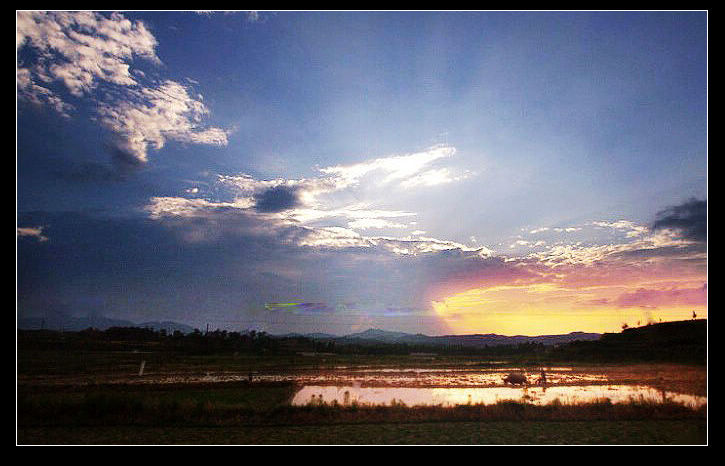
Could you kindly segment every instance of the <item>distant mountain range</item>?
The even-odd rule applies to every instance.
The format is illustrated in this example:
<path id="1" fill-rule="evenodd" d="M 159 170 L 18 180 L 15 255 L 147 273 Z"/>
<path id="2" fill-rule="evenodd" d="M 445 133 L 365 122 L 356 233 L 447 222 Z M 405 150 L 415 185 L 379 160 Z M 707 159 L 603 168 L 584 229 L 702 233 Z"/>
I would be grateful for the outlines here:
<path id="1" fill-rule="evenodd" d="M 545 345 L 553 345 L 577 341 L 591 341 L 600 339 L 601 334 L 597 333 L 574 332 L 560 335 L 524 336 L 523 335 L 511 336 L 492 334 L 453 335 L 437 336 L 429 336 L 421 334 L 412 334 L 401 332 L 395 332 L 378 329 L 369 329 L 365 331 L 344 336 L 336 336 L 324 334 L 292 334 L 284 335 L 285 337 L 300 336 L 320 340 L 331 340 L 341 343 L 373 344 L 378 343 L 387 343 L 412 344 L 434 346 L 457 346 L 480 347 L 489 346 L 512 345 L 523 343 L 541 343 Z"/>
<path id="2" fill-rule="evenodd" d="M 541 343 L 551 345 L 566 343 L 577 340 L 586 341 L 598 340 L 602 334 L 596 333 L 574 332 L 560 335 L 524 336 L 523 335 L 509 336 L 494 334 L 480 334 L 433 336 L 381 330 L 372 328 L 362 332 L 341 336 L 324 333 L 291 333 L 274 336 L 278 338 L 290 338 L 301 337 L 324 341 L 333 341 L 343 344 L 362 344 L 391 343 L 433 346 L 457 346 L 478 347 L 508 345 L 527 343 Z M 132 327 L 151 328 L 157 331 L 163 329 L 170 333 L 177 330 L 186 333 L 194 332 L 194 328 L 185 324 L 171 321 L 155 321 L 139 323 L 96 315 L 84 317 L 75 317 L 23 318 L 18 320 L 18 328 L 31 330 L 40 329 L 71 331 L 79 331 L 91 327 L 102 330 L 112 327 Z"/>
<path id="3" fill-rule="evenodd" d="M 77 331 L 84 330 L 91 327 L 101 330 L 105 330 L 112 327 L 131 327 L 150 328 L 158 331 L 165 328 L 167 332 L 173 333 L 176 329 L 184 333 L 189 333 L 194 331 L 193 327 L 181 323 L 170 321 L 154 321 L 139 323 L 135 323 L 127 320 L 115 319 L 97 315 L 93 315 L 82 317 L 77 317 L 59 316 L 55 315 L 47 318 L 35 317 L 18 319 L 17 325 L 19 329 L 35 330 L 42 329 L 69 331 Z"/>

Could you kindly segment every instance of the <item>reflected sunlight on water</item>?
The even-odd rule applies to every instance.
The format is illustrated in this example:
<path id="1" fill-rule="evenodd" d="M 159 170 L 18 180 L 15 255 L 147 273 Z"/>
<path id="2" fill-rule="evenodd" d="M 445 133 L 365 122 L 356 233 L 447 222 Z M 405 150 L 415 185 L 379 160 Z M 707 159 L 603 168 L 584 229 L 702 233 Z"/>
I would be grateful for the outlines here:
<path id="1" fill-rule="evenodd" d="M 331 371 L 300 372 L 295 374 L 260 374 L 257 380 L 274 381 L 293 381 L 302 385 L 328 385 L 343 386 L 355 383 L 365 386 L 406 387 L 490 387 L 501 385 L 506 374 L 510 372 L 510 368 L 481 369 L 463 368 L 357 368 L 344 369 L 339 368 Z M 577 384 L 601 384 L 609 382 L 607 376 L 602 374 L 576 373 L 569 367 L 551 367 L 546 370 L 547 383 L 558 385 Z M 539 376 L 539 371 L 528 371 L 530 381 L 535 382 Z"/>
<path id="2" fill-rule="evenodd" d="M 345 386 L 354 384 L 370 387 L 455 387 L 460 388 L 493 387 L 502 385 L 504 377 L 513 369 L 501 368 L 400 368 L 360 366 L 356 367 L 337 366 L 329 369 L 314 369 L 286 371 L 253 372 L 253 380 L 259 382 L 291 382 L 301 385 L 316 385 Z M 103 381 L 107 383 L 150 384 L 236 382 L 249 380 L 249 371 L 223 371 L 198 374 L 150 373 L 141 378 L 115 377 L 106 377 Z M 546 369 L 547 383 L 554 385 L 562 385 L 607 384 L 609 381 L 607 375 L 573 371 L 571 367 L 550 367 Z M 531 383 L 536 383 L 540 374 L 538 370 L 525 371 Z M 50 382 L 45 378 L 46 383 L 63 383 L 62 378 Z"/>
<path id="3" fill-rule="evenodd" d="M 363 405 L 388 405 L 403 402 L 406 406 L 429 405 L 451 406 L 469 404 L 493 404 L 499 401 L 509 400 L 524 401 L 539 405 L 545 405 L 557 400 L 564 404 L 572 404 L 590 402 L 606 398 L 615 403 L 637 400 L 656 402 L 670 401 L 696 407 L 706 404 L 706 397 L 681 394 L 659 390 L 647 386 L 635 385 L 595 385 L 516 388 L 510 387 L 460 388 L 375 387 L 343 386 L 310 386 L 302 387 L 292 400 L 292 405 L 325 404 L 337 403 L 343 405 L 355 403 Z"/>

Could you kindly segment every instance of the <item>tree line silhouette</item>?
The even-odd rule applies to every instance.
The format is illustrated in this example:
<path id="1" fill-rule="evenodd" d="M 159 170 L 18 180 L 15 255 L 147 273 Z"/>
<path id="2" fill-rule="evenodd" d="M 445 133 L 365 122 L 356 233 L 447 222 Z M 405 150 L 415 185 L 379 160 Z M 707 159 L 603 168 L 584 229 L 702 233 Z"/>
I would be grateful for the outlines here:
<path id="1" fill-rule="evenodd" d="M 111 327 L 105 330 L 90 328 L 75 332 L 63 332 L 52 330 L 18 330 L 18 344 L 20 349 L 50 349 L 113 350 L 130 351 L 135 350 L 179 352 L 193 354 L 238 353 L 258 353 L 285 354 L 302 352 L 315 354 L 412 355 L 427 357 L 439 354 L 456 355 L 519 356 L 546 354 L 551 348 L 543 344 L 530 342 L 517 344 L 474 347 L 462 344 L 432 345 L 409 343 L 395 343 L 375 341 L 360 341 L 348 342 L 331 339 L 315 339 L 304 336 L 273 336 L 263 331 L 237 331 L 217 330 L 205 332 L 197 329 L 189 333 L 138 327 Z"/>
<path id="2" fill-rule="evenodd" d="M 495 358 L 499 357 L 527 362 L 579 360 L 605 362 L 630 361 L 663 361 L 705 363 L 707 356 L 707 320 L 676 321 L 625 329 L 620 333 L 608 333 L 594 341 L 576 341 L 552 346 L 537 342 L 473 347 L 463 344 L 443 344 L 437 345 L 372 341 L 347 341 L 331 339 L 315 339 L 303 336 L 272 336 L 263 331 L 236 331 L 218 330 L 203 332 L 197 329 L 189 333 L 137 327 L 112 327 L 102 331 L 92 328 L 76 332 L 62 332 L 51 330 L 18 330 L 18 349 L 106 350 L 127 351 L 162 351 L 192 354 L 241 353 L 266 354 L 291 354 L 300 353 L 354 355 L 407 355 L 432 358 L 436 355 L 474 355 Z"/>

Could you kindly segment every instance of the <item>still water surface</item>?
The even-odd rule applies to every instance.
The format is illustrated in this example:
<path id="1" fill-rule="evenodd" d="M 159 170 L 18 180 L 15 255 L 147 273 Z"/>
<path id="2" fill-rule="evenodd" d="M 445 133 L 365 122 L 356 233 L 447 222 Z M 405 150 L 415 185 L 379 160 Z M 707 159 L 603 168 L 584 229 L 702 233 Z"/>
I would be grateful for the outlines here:
<path id="1" fill-rule="evenodd" d="M 658 402 L 671 401 L 698 408 L 706 403 L 706 397 L 674 393 L 639 385 L 589 385 L 516 388 L 510 387 L 458 388 L 385 387 L 362 387 L 358 385 L 344 386 L 319 386 L 309 385 L 302 388 L 292 400 L 292 405 L 329 404 L 349 405 L 355 403 L 362 405 L 387 405 L 403 403 L 408 406 L 429 405 L 452 406 L 470 404 L 493 404 L 499 401 L 510 400 L 524 401 L 539 405 L 548 404 L 558 399 L 561 403 L 570 404 L 589 402 L 606 398 L 613 403 L 627 402 L 633 399 Z"/>

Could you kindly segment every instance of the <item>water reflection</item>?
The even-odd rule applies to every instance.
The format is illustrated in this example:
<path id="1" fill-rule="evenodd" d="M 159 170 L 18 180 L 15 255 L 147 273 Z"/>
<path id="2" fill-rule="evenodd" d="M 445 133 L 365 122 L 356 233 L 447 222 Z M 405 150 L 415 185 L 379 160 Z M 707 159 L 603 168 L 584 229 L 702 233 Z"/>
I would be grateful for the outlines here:
<path id="1" fill-rule="evenodd" d="M 406 387 L 492 387 L 501 385 L 511 369 L 500 369 L 400 368 L 361 368 L 347 369 L 340 367 L 332 370 L 319 369 L 290 371 L 283 373 L 254 373 L 254 380 L 264 382 L 292 382 L 302 385 L 325 385 L 344 386 L 352 384 L 359 384 L 363 386 Z M 248 381 L 249 373 L 224 372 L 201 375 L 186 374 L 149 376 L 135 382 L 172 383 Z M 577 372 L 565 367 L 553 367 L 546 370 L 546 384 L 567 385 L 604 384 L 609 382 L 607 375 Z M 539 371 L 526 371 L 531 382 L 538 384 L 541 379 Z"/>
<path id="2" fill-rule="evenodd" d="M 364 371 L 338 371 L 290 374 L 282 376 L 276 375 L 261 376 L 261 380 L 279 381 L 286 380 L 294 381 L 303 385 L 331 385 L 344 386 L 354 382 L 369 386 L 406 387 L 476 387 L 501 385 L 509 370 L 434 370 L 418 369 L 396 370 L 378 370 Z M 604 383 L 608 382 L 607 376 L 602 374 L 576 373 L 564 370 L 560 371 L 546 371 L 546 383 L 560 385 Z M 534 382 L 540 380 L 539 375 L 530 378 Z"/>
<path id="3" fill-rule="evenodd" d="M 390 387 L 330 386 L 316 386 L 310 385 L 302 388 L 292 400 L 292 405 L 305 405 L 334 404 L 349 405 L 355 403 L 362 405 L 387 405 L 403 403 L 408 406 L 429 405 L 451 406 L 469 404 L 493 404 L 499 401 L 510 400 L 524 401 L 539 405 L 545 405 L 557 400 L 564 404 L 572 404 L 595 401 L 606 398 L 615 403 L 639 400 L 657 402 L 670 401 L 696 407 L 706 404 L 706 397 L 662 391 L 651 387 L 638 385 L 600 385 L 529 387 L 524 388 L 502 387 L 468 388 L 436 388 Z"/>

